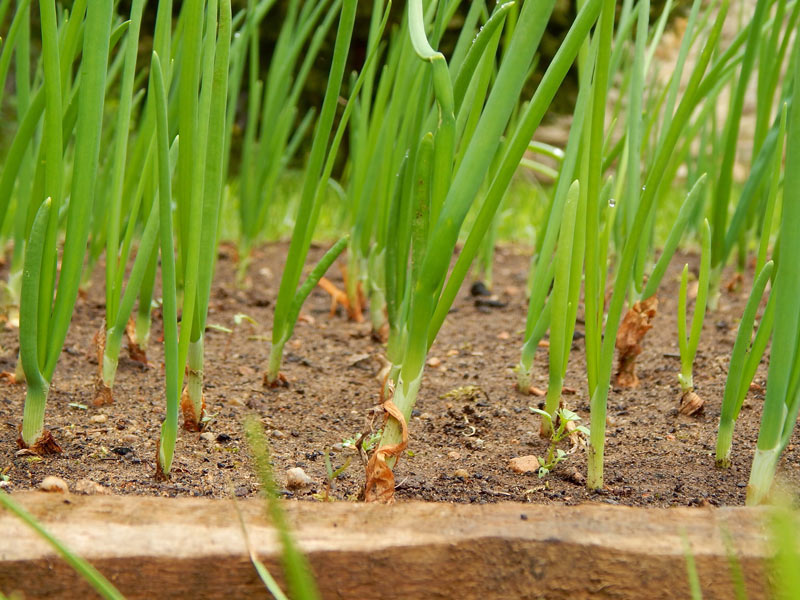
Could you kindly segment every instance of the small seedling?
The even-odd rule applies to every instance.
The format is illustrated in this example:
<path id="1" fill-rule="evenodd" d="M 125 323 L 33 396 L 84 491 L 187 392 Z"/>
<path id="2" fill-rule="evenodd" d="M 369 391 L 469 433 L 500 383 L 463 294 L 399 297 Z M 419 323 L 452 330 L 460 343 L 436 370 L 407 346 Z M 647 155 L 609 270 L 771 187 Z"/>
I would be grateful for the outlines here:
<path id="1" fill-rule="evenodd" d="M 575 434 L 589 437 L 590 432 L 587 427 L 577 424 L 581 419 L 577 414 L 563 407 L 556 412 L 556 423 L 552 423 L 552 418 L 548 412 L 537 408 L 529 407 L 531 411 L 541 416 L 549 424 L 550 438 L 550 443 L 545 457 L 537 457 L 540 464 L 538 475 L 543 478 L 560 462 L 566 459 L 567 453 L 557 446 L 562 440 Z"/>
<path id="2" fill-rule="evenodd" d="M 345 448 L 352 449 L 359 449 L 359 447 L 369 454 L 377 445 L 380 440 L 382 433 L 382 429 L 380 429 L 375 432 L 357 437 L 348 438 L 343 440 L 342 444 Z"/>
<path id="3" fill-rule="evenodd" d="M 348 457 L 341 466 L 334 470 L 331 463 L 329 449 L 326 449 L 324 456 L 324 461 L 327 478 L 325 488 L 323 494 L 315 494 L 313 498 L 324 501 L 332 501 L 330 494 L 334 486 L 334 482 L 351 464 L 352 457 Z"/>

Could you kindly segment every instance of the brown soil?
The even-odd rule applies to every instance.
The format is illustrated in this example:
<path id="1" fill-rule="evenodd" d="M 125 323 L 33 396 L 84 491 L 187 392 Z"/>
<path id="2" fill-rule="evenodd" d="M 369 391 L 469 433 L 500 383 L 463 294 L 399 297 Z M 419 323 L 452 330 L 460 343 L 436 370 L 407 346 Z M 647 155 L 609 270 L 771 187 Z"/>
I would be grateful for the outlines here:
<path id="1" fill-rule="evenodd" d="M 255 252 L 249 290 L 236 290 L 234 252 L 228 248 L 221 249 L 208 323 L 233 329 L 232 334 L 209 328 L 206 344 L 206 404 L 214 419 L 206 435 L 181 431 L 170 481 L 158 482 L 154 479 L 156 445 L 164 412 L 161 344 L 151 343 L 149 369 L 121 356 L 112 406 L 92 407 L 96 358 L 91 341 L 104 316 L 102 271 L 97 269 L 86 299 L 79 300 L 51 392 L 45 422 L 64 452 L 51 458 L 17 454 L 16 443 L 24 399 L 24 386 L 0 384 L 0 471 L 9 477 L 9 491 L 35 488 L 47 474 L 61 476 L 72 487 L 85 477 L 118 494 L 181 496 L 251 496 L 259 489 L 249 466 L 241 425 L 244 416 L 256 413 L 269 433 L 278 480 L 291 467 L 300 466 L 315 480 L 311 487 L 285 495 L 307 499 L 322 497 L 326 486 L 324 452 L 329 452 L 334 470 L 351 461 L 332 487 L 331 498 L 354 499 L 364 485 L 364 469 L 357 454 L 341 443 L 362 433 L 379 398 L 380 345 L 371 338 L 368 324 L 349 323 L 342 315 L 329 317 L 330 298 L 319 289 L 311 294 L 283 360 L 289 387 L 270 390 L 261 386 L 262 369 L 267 360 L 273 304 L 287 246 L 275 243 Z M 609 395 L 605 476 L 607 488 L 600 494 L 587 492 L 582 480 L 587 461 L 581 448 L 546 477 L 511 472 L 507 462 L 516 456 L 546 454 L 537 418 L 527 409 L 543 400 L 513 390 L 526 313 L 525 280 L 529 259 L 526 250 L 502 247 L 496 255 L 495 288 L 504 307 L 478 306 L 465 286 L 433 348 L 411 424 L 409 447 L 396 468 L 398 499 L 483 503 L 508 500 L 572 504 L 588 501 L 650 506 L 742 504 L 757 434 L 767 363 L 763 361 L 736 427 L 730 470 L 714 467 L 716 430 L 729 357 L 753 274 L 746 273 L 743 289 L 723 292 L 719 310 L 707 316 L 694 373 L 696 391 L 706 400 L 703 412 L 693 417 L 678 415 L 679 400 L 676 309 L 678 267 L 686 260 L 696 266 L 694 257 L 677 256 L 659 294 L 659 309 L 637 361 L 638 389 L 612 389 Z M 582 337 L 577 335 L 565 384 L 576 391 L 564 399 L 589 424 Z M 800 483 L 800 434 L 796 433 L 779 466 L 780 474 L 791 483 Z M 0 331 L 0 369 L 13 371 L 17 352 L 16 330 Z M 547 351 L 540 348 L 535 365 L 534 386 L 546 389 Z M 239 312 L 253 318 L 258 325 L 233 320 Z M 153 339 L 160 337 L 160 318 L 155 312 Z M 339 269 L 330 270 L 331 281 L 341 285 Z M 314 248 L 312 258 L 318 257 L 325 248 Z"/>

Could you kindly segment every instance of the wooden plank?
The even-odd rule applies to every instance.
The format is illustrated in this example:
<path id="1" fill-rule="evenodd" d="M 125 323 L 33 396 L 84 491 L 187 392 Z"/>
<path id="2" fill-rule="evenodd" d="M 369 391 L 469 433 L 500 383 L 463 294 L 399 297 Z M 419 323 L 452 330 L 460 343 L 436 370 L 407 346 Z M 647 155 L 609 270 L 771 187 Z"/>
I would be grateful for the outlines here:
<path id="1" fill-rule="evenodd" d="M 637 509 L 596 504 L 568 507 L 508 503 L 482 506 L 404 503 L 389 507 L 365 504 L 288 502 L 286 506 L 300 546 L 307 552 L 324 597 L 337 599 L 646 598 L 650 599 L 689 598 L 682 534 L 688 536 L 707 599 L 735 597 L 723 531 L 728 531 L 743 570 L 749 599 L 768 598 L 765 574 L 766 539 L 761 524 L 763 513 L 756 509 Z M 77 496 L 29 492 L 14 496 L 58 537 L 102 571 L 129 598 L 241 598 L 268 597 L 248 559 L 241 527 L 232 501 L 179 498 Z M 25 598 L 88 598 L 93 593 L 49 547 L 12 515 L 0 513 L 0 592 L 22 592 Z M 279 580 L 278 547 L 259 500 L 238 502 L 256 552 Z"/>

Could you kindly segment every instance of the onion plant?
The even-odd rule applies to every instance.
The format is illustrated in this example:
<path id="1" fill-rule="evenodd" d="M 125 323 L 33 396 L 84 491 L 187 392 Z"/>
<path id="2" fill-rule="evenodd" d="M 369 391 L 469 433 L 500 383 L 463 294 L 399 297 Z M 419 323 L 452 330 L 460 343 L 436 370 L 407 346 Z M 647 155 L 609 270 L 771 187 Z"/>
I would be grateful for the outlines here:
<path id="1" fill-rule="evenodd" d="M 716 299 L 719 279 L 724 257 L 724 244 L 731 190 L 733 181 L 733 168 L 736 155 L 737 141 L 745 94 L 753 69 L 759 46 L 762 39 L 761 28 L 770 2 L 766 0 L 758 0 L 750 22 L 742 64 L 733 94 L 725 125 L 724 141 L 722 147 L 723 154 L 712 206 L 712 265 L 715 270 L 714 282 L 712 286 L 712 308 L 716 308 Z"/>
<path id="2" fill-rule="evenodd" d="M 343 237 L 329 249 L 302 285 L 298 286 L 303 267 L 320 211 L 322 195 L 333 168 L 334 160 L 346 128 L 347 122 L 355 106 L 354 100 L 364 80 L 365 68 L 356 81 L 332 142 L 328 145 L 354 24 L 356 8 L 356 2 L 352 0 L 343 0 L 330 72 L 319 120 L 316 126 L 299 207 L 275 307 L 269 360 L 263 384 L 273 387 L 286 382 L 280 371 L 283 349 L 292 333 L 304 300 L 347 244 L 347 236 Z M 389 4 L 381 22 L 380 31 L 385 27 L 391 5 Z M 364 67 L 376 56 L 374 47 Z"/>
<path id="3" fill-rule="evenodd" d="M 800 355 L 799 348 L 800 318 L 797 308 L 797 299 L 800 294 L 800 266 L 794 258 L 800 255 L 800 239 L 793 233 L 800 230 L 800 119 L 798 113 L 800 102 L 800 43 L 796 41 L 793 54 L 792 107 L 788 117 L 784 195 L 774 284 L 772 290 L 775 300 L 775 328 L 773 333 L 766 392 L 757 446 L 753 461 L 747 493 L 747 504 L 761 503 L 768 494 L 779 457 L 789 441 L 794 428 L 800 406 Z"/>
<path id="4" fill-rule="evenodd" d="M 786 131 L 788 108 L 785 103 L 782 109 L 776 150 L 772 162 L 772 172 L 760 241 L 756 258 L 755 271 L 757 275 L 741 320 L 739 326 L 730 361 L 723 399 L 717 438 L 716 455 L 716 465 L 727 469 L 731 463 L 731 448 L 735 424 L 757 368 L 761 361 L 772 334 L 775 316 L 775 297 L 769 292 L 767 303 L 757 328 L 755 326 L 756 314 L 774 272 L 774 261 L 765 262 L 771 231 L 773 216 L 776 207 L 783 155 L 783 144 Z"/>
<path id="5" fill-rule="evenodd" d="M 588 380 L 591 405 L 590 441 L 587 486 L 591 489 L 600 489 L 603 484 L 603 466 L 606 408 L 615 344 L 626 296 L 634 273 L 634 266 L 646 225 L 650 221 L 655 199 L 673 152 L 684 128 L 695 107 L 717 80 L 727 57 L 724 53 L 706 74 L 706 70 L 711 60 L 729 4 L 727 0 L 723 0 L 705 45 L 697 60 L 683 96 L 665 132 L 658 143 L 655 154 L 648 165 L 648 173 L 636 206 L 635 215 L 623 246 L 616 269 L 611 299 L 608 306 L 604 335 L 600 337 L 602 298 L 597 295 L 603 289 L 596 285 L 589 285 L 588 275 L 591 271 L 604 272 L 605 266 L 596 260 L 599 254 L 594 242 L 590 243 L 589 233 L 598 229 L 596 223 L 587 223 L 587 282 L 586 295 L 595 297 L 591 304 L 587 298 L 586 335 Z M 595 208 L 590 207 L 588 215 L 592 215 Z"/>
<path id="6" fill-rule="evenodd" d="M 125 61 L 121 84 L 113 151 L 111 182 L 111 195 L 106 223 L 106 313 L 105 326 L 99 335 L 104 338 L 98 358 L 100 374 L 95 402 L 106 402 L 110 400 L 110 389 L 114 379 L 119 345 L 132 308 L 132 301 L 129 310 L 119 310 L 121 277 L 117 275 L 124 269 L 128 253 L 120 251 L 120 223 L 122 216 L 122 200 L 125 162 L 127 157 L 128 139 L 131 117 L 133 89 L 139 40 L 139 34 L 145 0 L 137 0 L 131 4 L 131 19 L 123 50 Z M 157 221 L 150 228 L 150 235 L 141 240 L 149 242 L 139 245 L 139 264 L 149 260 L 155 241 Z M 137 218 L 128 219 L 128 227 L 132 230 L 136 225 Z M 138 279 L 144 268 L 134 269 Z M 137 290 L 135 284 L 131 289 L 133 300 Z M 133 206 L 132 217 L 138 212 L 138 206 Z M 152 215 L 157 215 L 157 211 L 152 211 Z"/>
<path id="7" fill-rule="evenodd" d="M 55 283 L 57 248 L 58 215 L 62 204 L 63 163 L 61 66 L 57 44 L 54 1 L 41 0 L 40 9 L 42 22 L 46 105 L 44 119 L 46 157 L 45 190 L 48 200 L 41 203 L 29 237 L 22 288 L 20 320 L 20 356 L 27 383 L 27 390 L 21 437 L 22 445 L 44 451 L 58 447 L 48 443 L 43 424 L 48 390 L 67 332 L 78 291 L 85 254 L 97 170 L 111 29 L 112 0 L 100 0 L 87 7 L 81 64 L 75 152 L 80 158 L 74 165 L 70 197 L 67 209 L 67 229 L 57 287 Z"/>
<path id="8" fill-rule="evenodd" d="M 193 188 L 191 202 L 187 207 L 190 213 L 190 238 L 187 247 L 189 254 L 194 249 L 198 249 L 196 271 L 187 262 L 184 282 L 185 290 L 181 334 L 184 346 L 188 342 L 188 364 L 188 379 L 186 393 L 181 403 L 186 427 L 195 430 L 199 428 L 204 417 L 203 382 L 203 357 L 204 339 L 213 272 L 215 263 L 222 195 L 223 158 L 231 31 L 231 0 L 220 0 L 218 22 L 216 0 L 210 0 L 207 9 L 206 36 L 203 45 L 202 86 L 199 99 L 199 140 L 201 156 L 196 159 L 200 170 L 193 175 L 202 181 L 202 194 Z M 189 278 L 196 274 L 195 311 L 188 310 Z M 185 354 L 179 356 L 182 365 Z"/>
<path id="9" fill-rule="evenodd" d="M 549 382 L 544 409 L 551 419 L 542 419 L 542 431 L 544 435 L 550 435 L 553 421 L 561 404 L 561 394 L 575 326 L 583 269 L 585 230 L 585 197 L 581 197 L 577 180 L 569 189 L 564 207 L 558 244 L 554 261 L 555 267 L 553 289 L 551 297 L 549 361 Z"/>
<path id="10" fill-rule="evenodd" d="M 390 469 L 405 444 L 406 424 L 417 397 L 427 352 L 447 313 L 515 170 L 520 161 L 541 118 L 598 15 L 600 2 L 589 2 L 583 6 L 533 97 L 520 117 L 516 129 L 503 147 L 500 162 L 464 248 L 445 285 L 452 254 L 462 225 L 500 146 L 500 135 L 506 127 L 519 98 L 524 80 L 552 8 L 552 3 L 527 3 L 523 5 L 508 47 L 478 121 L 456 170 L 451 167 L 452 156 L 446 160 L 436 153 L 457 146 L 457 140 L 450 140 L 450 113 L 455 105 L 454 89 L 444 56 L 431 47 L 426 36 L 421 2 L 409 2 L 409 31 L 416 54 L 429 63 L 439 114 L 439 126 L 434 134 L 434 150 L 429 191 L 430 223 L 425 247 L 410 255 L 419 266 L 410 268 L 417 277 L 398 290 L 408 290 L 401 298 L 398 314 L 402 319 L 397 329 L 403 333 L 394 362 L 395 388 L 393 398 L 383 404 L 393 417 L 384 429 L 381 445 L 368 466 L 366 498 L 391 500 L 394 482 Z M 397 252 L 399 268 L 405 270 L 409 254 L 407 245 L 404 253 Z M 413 168 L 418 162 L 408 160 L 405 168 Z"/>
<path id="11" fill-rule="evenodd" d="M 678 377 L 681 387 L 683 398 L 694 391 L 693 374 L 693 364 L 696 354 L 702 330 L 708 294 L 710 267 L 710 246 L 711 238 L 710 227 L 706 219 L 702 231 L 701 261 L 699 271 L 697 292 L 689 335 L 687 334 L 688 263 L 685 265 L 681 275 L 678 303 L 678 337 L 681 361 L 681 371 Z"/>
<path id="12" fill-rule="evenodd" d="M 551 259 L 558 237 L 564 205 L 577 163 L 582 140 L 585 112 L 588 105 L 589 77 L 589 69 L 583 69 L 580 74 L 579 91 L 573 119 L 559 176 L 550 206 L 544 234 L 539 237 L 541 244 L 537 249 L 532 260 L 530 283 L 531 287 L 525 331 L 525 336 L 519 363 L 516 368 L 517 374 L 517 390 L 527 394 L 531 386 L 531 370 L 536 350 L 550 325 L 551 305 L 546 299 L 554 277 L 554 265 Z M 595 42 L 591 56 L 597 50 Z"/>
<path id="13" fill-rule="evenodd" d="M 324 183 L 318 179 L 322 171 L 343 75 L 355 18 L 356 1 L 343 1 L 332 62 L 320 117 L 315 129 L 311 152 L 307 166 L 300 204 L 275 307 L 270 355 L 264 379 L 265 385 L 274 386 L 281 382 L 280 370 L 283 348 L 291 335 L 303 301 L 316 283 L 298 288 L 300 278 L 318 216 Z M 320 271 L 312 272 L 319 279 L 343 248 L 337 244 L 322 260 Z"/>
<path id="14" fill-rule="evenodd" d="M 755 373 L 771 336 L 774 316 L 774 301 L 769 301 L 753 340 L 755 318 L 758 308 L 773 271 L 774 263 L 770 260 L 760 271 L 754 283 L 739 325 L 729 365 L 721 411 L 716 450 L 716 464 L 721 467 L 730 467 L 730 457 L 734 426 Z"/>
<path id="15" fill-rule="evenodd" d="M 163 64 L 155 52 L 151 65 L 152 90 L 156 102 L 159 210 L 162 275 L 167 416 L 163 425 L 158 457 L 158 472 L 165 477 L 169 475 L 177 432 L 178 394 L 183 382 L 184 368 L 189 358 L 187 390 L 181 401 L 185 426 L 197 430 L 202 422 L 204 406 L 202 392 L 203 341 L 218 229 L 219 206 L 222 190 L 222 181 L 225 114 L 231 33 L 231 6 L 229 0 L 211 0 L 198 5 L 186 4 L 181 18 L 185 18 L 185 49 L 190 55 L 192 43 L 199 45 L 202 62 L 194 63 L 186 54 L 178 84 L 178 95 L 187 111 L 197 116 L 190 120 L 183 119 L 178 125 L 180 140 L 177 163 L 178 224 L 183 282 L 183 303 L 180 333 L 177 324 L 177 277 L 172 230 L 171 186 L 168 151 L 169 126 Z M 204 16 L 206 20 L 204 42 L 201 38 Z M 184 172 L 181 178 L 182 155 Z"/>

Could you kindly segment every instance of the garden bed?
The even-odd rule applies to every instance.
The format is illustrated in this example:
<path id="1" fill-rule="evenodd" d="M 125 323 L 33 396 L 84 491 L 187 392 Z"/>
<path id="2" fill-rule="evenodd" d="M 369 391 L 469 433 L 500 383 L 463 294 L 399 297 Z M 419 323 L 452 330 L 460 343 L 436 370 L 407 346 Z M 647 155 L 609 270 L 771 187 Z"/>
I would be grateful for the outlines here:
<path id="1" fill-rule="evenodd" d="M 348 322 L 343 315 L 329 317 L 330 298 L 317 288 L 308 299 L 283 361 L 289 387 L 272 390 L 262 387 L 263 368 L 267 359 L 273 306 L 287 245 L 273 244 L 256 251 L 247 290 L 235 288 L 235 252 L 222 246 L 209 311 L 209 323 L 233 330 L 209 329 L 206 341 L 206 404 L 214 418 L 205 434 L 181 432 L 170 481 L 158 482 L 154 479 L 156 444 L 165 409 L 161 343 L 151 342 L 149 369 L 123 356 L 116 381 L 113 405 L 96 408 L 92 402 L 97 363 L 92 338 L 103 318 L 102 269 L 94 269 L 95 280 L 78 304 L 52 387 L 45 420 L 64 453 L 42 458 L 18 453 L 16 443 L 24 399 L 24 386 L 4 384 L 0 398 L 0 472 L 8 476 L 7 491 L 34 489 L 47 474 L 62 477 L 72 489 L 84 478 L 100 484 L 113 494 L 226 497 L 255 496 L 258 486 L 250 469 L 241 423 L 249 413 L 260 417 L 269 433 L 278 480 L 290 467 L 301 466 L 314 483 L 285 493 L 291 498 L 321 498 L 326 488 L 325 452 L 330 452 L 333 470 L 351 460 L 330 491 L 332 499 L 355 499 L 363 486 L 363 466 L 345 441 L 357 438 L 372 417 L 377 427 L 381 417 L 371 412 L 378 402 L 381 345 L 371 338 L 369 325 Z M 520 394 L 513 389 L 527 306 L 525 286 L 529 252 L 516 247 L 501 247 L 495 256 L 495 302 L 473 297 L 465 286 L 454 305 L 459 318 L 445 324 L 432 348 L 411 426 L 409 451 L 396 467 L 397 499 L 469 503 L 508 501 L 571 504 L 593 501 L 634 506 L 742 505 L 758 430 L 766 371 L 766 358 L 759 369 L 736 428 L 729 471 L 714 466 L 716 431 L 729 357 L 752 277 L 749 271 L 741 288 L 723 291 L 718 310 L 707 315 L 694 372 L 696 390 L 706 401 L 703 413 L 692 417 L 679 415 L 678 354 L 676 328 L 677 275 L 685 259 L 696 269 L 696 257 L 676 256 L 660 290 L 658 313 L 638 361 L 639 388 L 631 390 L 612 389 L 609 397 L 605 491 L 588 493 L 583 480 L 586 464 L 584 449 L 579 449 L 545 478 L 512 472 L 507 463 L 516 456 L 545 454 L 547 444 L 538 435 L 538 418 L 528 410 L 544 399 Z M 582 340 L 578 334 L 567 373 L 565 401 L 589 425 Z M 792 483 L 800 483 L 800 433 L 796 432 L 779 465 L 779 475 Z M 0 369 L 14 371 L 18 332 L 7 328 L 0 336 L 3 352 Z M 534 372 L 535 385 L 546 390 L 547 351 L 540 348 Z M 155 311 L 153 340 L 161 338 L 159 311 Z M 334 265 L 329 278 L 341 285 L 340 269 Z M 313 248 L 312 259 L 325 249 Z"/>
<path id="2" fill-rule="evenodd" d="M 380 505 L 290 503 L 287 509 L 299 545 L 307 554 L 324 598 L 353 599 L 371 598 L 438 599 L 581 598 L 654 599 L 686 598 L 690 597 L 684 543 L 691 549 L 706 598 L 732 598 L 737 594 L 728 558 L 732 552 L 739 558 L 742 586 L 751 600 L 770 596 L 765 576 L 767 554 L 760 509 L 644 509 L 590 505 L 578 507 L 537 506 L 515 503 L 487 506 L 465 506 L 410 502 L 389 507 Z M 52 532 L 100 569 L 127 598 L 234 598 L 264 597 L 265 591 L 248 559 L 241 525 L 232 501 L 114 497 L 65 497 L 60 494 L 24 493 L 16 498 Z M 0 530 L 16 543 L 0 545 L 0 590 L 23 590 L 27 598 L 87 598 L 92 591 L 50 548 L 10 514 L 0 514 Z M 255 500 L 238 502 L 253 550 L 279 577 L 276 536 L 262 518 L 263 505 Z"/>

